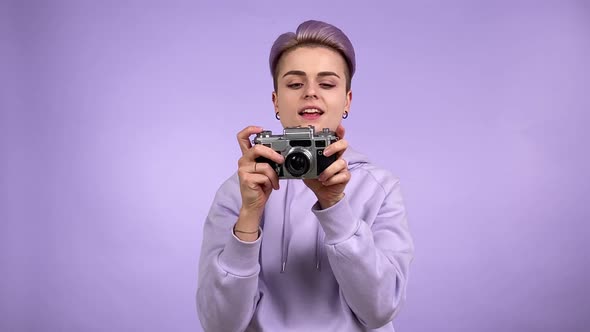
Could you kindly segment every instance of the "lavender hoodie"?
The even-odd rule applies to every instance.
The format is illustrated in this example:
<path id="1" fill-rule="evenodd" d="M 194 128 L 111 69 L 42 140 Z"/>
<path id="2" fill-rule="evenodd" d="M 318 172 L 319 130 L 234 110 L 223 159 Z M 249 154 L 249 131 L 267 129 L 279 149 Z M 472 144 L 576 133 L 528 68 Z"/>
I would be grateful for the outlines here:
<path id="1" fill-rule="evenodd" d="M 254 242 L 243 242 L 233 234 L 232 229 L 238 218 L 241 201 L 237 172 L 224 182 L 217 192 L 203 228 L 203 240 L 200 254 L 196 300 L 198 316 L 205 332 L 261 331 L 394 331 L 392 321 L 399 311 L 405 298 L 409 269 L 414 253 L 413 241 L 408 226 L 399 180 L 388 171 L 371 164 L 366 157 L 348 147 L 343 157 L 349 164 L 351 179 L 346 188 L 344 198 L 332 207 L 321 210 L 314 194 L 301 180 L 280 180 L 280 189 L 272 192 L 264 211 L 261 224 L 261 236 Z"/>

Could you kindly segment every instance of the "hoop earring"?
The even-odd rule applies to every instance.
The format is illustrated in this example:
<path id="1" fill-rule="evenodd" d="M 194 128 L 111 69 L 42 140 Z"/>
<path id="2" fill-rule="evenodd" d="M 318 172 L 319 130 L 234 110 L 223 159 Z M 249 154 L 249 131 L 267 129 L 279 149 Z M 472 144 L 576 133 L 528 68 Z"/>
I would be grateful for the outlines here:
<path id="1" fill-rule="evenodd" d="M 347 112 L 346 110 L 342 116 L 343 119 L 346 119 L 348 116 L 348 110 Z"/>
<path id="2" fill-rule="evenodd" d="M 280 120 L 279 112 L 276 112 L 275 114 L 275 118 L 278 120 Z"/>

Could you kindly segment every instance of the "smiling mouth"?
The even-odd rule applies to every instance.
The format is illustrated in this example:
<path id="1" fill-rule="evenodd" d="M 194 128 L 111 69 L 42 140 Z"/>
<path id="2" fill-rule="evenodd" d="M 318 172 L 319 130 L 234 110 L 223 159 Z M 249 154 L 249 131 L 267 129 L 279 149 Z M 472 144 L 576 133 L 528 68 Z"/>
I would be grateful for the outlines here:
<path id="1" fill-rule="evenodd" d="M 299 116 L 300 115 L 304 117 L 318 117 L 324 113 L 324 112 L 318 109 L 312 108 L 308 108 L 310 109 L 305 109 L 299 112 Z"/>

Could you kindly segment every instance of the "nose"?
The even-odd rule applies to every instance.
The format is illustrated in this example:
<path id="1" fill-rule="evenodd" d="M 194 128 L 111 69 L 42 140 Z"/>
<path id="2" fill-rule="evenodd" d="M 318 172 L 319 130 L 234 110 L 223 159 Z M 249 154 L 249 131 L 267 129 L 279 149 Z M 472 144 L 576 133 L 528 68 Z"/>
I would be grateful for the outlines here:
<path id="1" fill-rule="evenodd" d="M 317 95 L 315 87 L 311 84 L 308 84 L 304 92 L 304 99 L 317 99 Z"/>

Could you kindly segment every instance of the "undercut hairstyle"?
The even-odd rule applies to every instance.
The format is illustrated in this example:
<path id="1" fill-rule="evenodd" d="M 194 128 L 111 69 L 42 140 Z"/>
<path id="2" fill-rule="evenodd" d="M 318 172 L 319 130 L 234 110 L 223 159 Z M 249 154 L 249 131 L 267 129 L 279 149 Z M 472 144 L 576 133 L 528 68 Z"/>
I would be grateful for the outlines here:
<path id="1" fill-rule="evenodd" d="M 278 64 L 282 56 L 288 52 L 304 46 L 311 47 L 324 47 L 338 52 L 344 59 L 347 65 L 346 72 L 346 92 L 350 91 L 352 78 L 355 71 L 355 54 L 353 46 L 348 37 L 338 28 L 330 24 L 321 21 L 309 20 L 300 24 L 295 33 L 291 32 L 287 32 L 280 35 L 275 41 L 271 49 L 269 59 L 269 64 L 275 92 L 277 91 L 278 83 Z"/>

